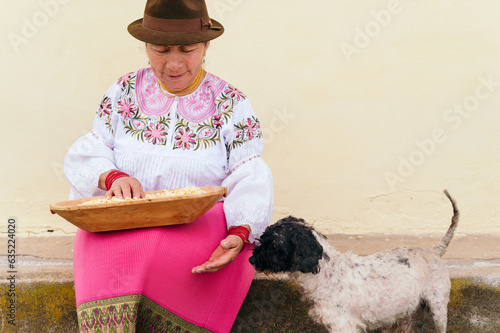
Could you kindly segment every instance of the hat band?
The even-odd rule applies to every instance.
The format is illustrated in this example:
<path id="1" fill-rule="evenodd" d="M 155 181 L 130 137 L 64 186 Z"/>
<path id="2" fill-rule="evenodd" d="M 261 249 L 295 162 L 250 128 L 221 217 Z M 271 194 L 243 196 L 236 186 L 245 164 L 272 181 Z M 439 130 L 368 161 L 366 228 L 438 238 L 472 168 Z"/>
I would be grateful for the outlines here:
<path id="1" fill-rule="evenodd" d="M 207 20 L 202 18 L 188 19 L 164 19 L 152 17 L 146 14 L 144 14 L 142 25 L 145 29 L 156 31 L 168 33 L 186 33 L 202 31 L 208 30 L 212 25 L 211 19 Z"/>

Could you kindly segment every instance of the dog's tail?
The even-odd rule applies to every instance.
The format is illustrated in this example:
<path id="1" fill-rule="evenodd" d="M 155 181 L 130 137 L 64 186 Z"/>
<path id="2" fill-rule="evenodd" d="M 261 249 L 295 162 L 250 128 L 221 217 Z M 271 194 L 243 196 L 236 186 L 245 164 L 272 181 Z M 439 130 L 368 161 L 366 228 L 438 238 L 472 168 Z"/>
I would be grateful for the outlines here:
<path id="1" fill-rule="evenodd" d="M 459 211 L 456 204 L 455 200 L 451 197 L 447 190 L 443 190 L 445 194 L 451 202 L 453 210 L 453 215 L 451 220 L 451 224 L 448 230 L 438 244 L 434 247 L 434 251 L 438 253 L 440 257 L 443 256 L 447 248 L 453 237 L 455 230 L 457 227 L 459 219 Z"/>

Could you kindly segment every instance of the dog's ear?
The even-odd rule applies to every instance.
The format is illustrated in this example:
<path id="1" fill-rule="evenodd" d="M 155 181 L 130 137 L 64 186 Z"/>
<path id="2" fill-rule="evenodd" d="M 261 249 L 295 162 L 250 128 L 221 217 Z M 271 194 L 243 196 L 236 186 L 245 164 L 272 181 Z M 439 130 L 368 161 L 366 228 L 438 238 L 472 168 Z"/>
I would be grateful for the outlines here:
<path id="1" fill-rule="evenodd" d="M 313 233 L 313 228 L 305 223 L 299 228 L 293 228 L 295 229 L 293 233 L 292 240 L 295 246 L 294 255 L 292 259 L 292 271 L 299 271 L 305 273 L 311 273 L 315 274 L 319 272 L 319 261 L 323 256 L 323 248 L 317 240 Z"/>

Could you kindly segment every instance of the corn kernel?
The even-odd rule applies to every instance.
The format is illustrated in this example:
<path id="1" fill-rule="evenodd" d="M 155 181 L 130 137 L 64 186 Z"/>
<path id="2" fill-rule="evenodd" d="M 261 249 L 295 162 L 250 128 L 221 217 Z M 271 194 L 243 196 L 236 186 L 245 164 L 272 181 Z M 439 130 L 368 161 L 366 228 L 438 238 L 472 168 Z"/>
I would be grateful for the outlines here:
<path id="1" fill-rule="evenodd" d="M 110 200 L 101 198 L 97 199 L 92 199 L 81 203 L 78 205 L 89 205 L 110 203 L 126 201 L 136 201 L 140 200 L 160 198 L 177 196 L 194 194 L 199 193 L 204 193 L 205 191 L 198 187 L 184 187 L 186 188 L 168 190 L 164 190 L 161 192 L 154 194 L 146 194 L 144 199 L 135 198 L 119 199 L 113 196 Z"/>

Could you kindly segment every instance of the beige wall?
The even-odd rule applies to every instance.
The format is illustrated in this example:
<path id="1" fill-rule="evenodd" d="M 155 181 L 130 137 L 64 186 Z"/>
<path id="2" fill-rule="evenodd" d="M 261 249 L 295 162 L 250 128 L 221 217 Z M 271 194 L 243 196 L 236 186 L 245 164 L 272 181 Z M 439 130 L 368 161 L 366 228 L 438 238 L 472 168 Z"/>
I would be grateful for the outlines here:
<path id="1" fill-rule="evenodd" d="M 210 15 L 224 24 L 227 33 L 210 44 L 206 69 L 237 86 L 248 95 L 261 120 L 266 139 L 264 157 L 273 171 L 275 182 L 275 219 L 287 214 L 304 217 L 325 232 L 368 233 L 443 233 L 448 225 L 452 209 L 441 192 L 446 187 L 456 198 L 463 213 L 459 231 L 463 233 L 499 233 L 500 159 L 500 22 L 500 2 L 484 0 L 399 1 L 395 0 L 350 1 L 252 0 L 207 0 Z M 62 172 L 63 158 L 70 145 L 79 137 L 90 130 L 95 111 L 106 89 L 122 74 L 148 65 L 143 45 L 128 35 L 125 27 L 142 14 L 145 1 L 1 0 L 0 24 L 1 28 L 0 55 L 3 76 L 0 85 L 2 96 L 0 217 L 4 220 L 0 232 L 6 233 L 7 217 L 14 216 L 18 221 L 18 232 L 46 235 L 47 230 L 56 230 L 54 234 L 73 233 L 76 228 L 49 213 L 48 204 L 67 199 L 69 188 Z"/>

